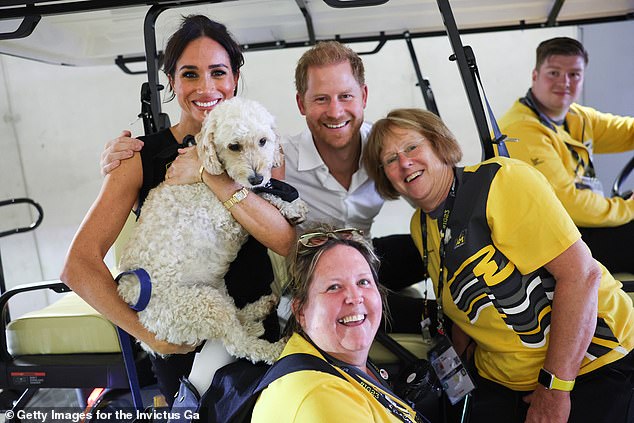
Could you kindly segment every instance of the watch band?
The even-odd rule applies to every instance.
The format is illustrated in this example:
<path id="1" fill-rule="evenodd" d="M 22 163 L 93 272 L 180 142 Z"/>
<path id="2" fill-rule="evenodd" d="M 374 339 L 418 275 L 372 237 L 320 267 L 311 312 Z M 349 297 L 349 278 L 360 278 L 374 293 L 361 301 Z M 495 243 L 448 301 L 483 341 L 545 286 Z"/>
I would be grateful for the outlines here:
<path id="1" fill-rule="evenodd" d="M 243 188 L 235 192 L 229 199 L 222 203 L 227 210 L 229 210 L 236 204 L 240 202 L 246 198 L 248 194 L 248 191 L 246 187 L 243 187 Z"/>
<path id="2" fill-rule="evenodd" d="M 557 390 L 569 392 L 572 391 L 576 380 L 569 381 L 563 380 L 558 378 L 550 372 L 542 368 L 539 373 L 538 382 L 548 389 L 551 390 Z"/>

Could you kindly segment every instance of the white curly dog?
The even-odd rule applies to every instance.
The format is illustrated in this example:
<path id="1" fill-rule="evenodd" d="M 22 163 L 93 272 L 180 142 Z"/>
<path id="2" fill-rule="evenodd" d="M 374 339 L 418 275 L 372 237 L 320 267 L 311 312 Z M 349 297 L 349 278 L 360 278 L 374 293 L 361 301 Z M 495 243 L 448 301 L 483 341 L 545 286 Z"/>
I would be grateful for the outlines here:
<path id="1" fill-rule="evenodd" d="M 196 345 L 207 339 L 220 339 L 230 354 L 235 357 L 272 363 L 282 351 L 284 342 L 270 343 L 257 337 L 264 333 L 262 321 L 278 302 L 274 295 L 265 296 L 241 309 L 237 309 L 225 286 L 224 277 L 231 263 L 249 235 L 204 183 L 185 185 L 169 185 L 162 183 L 150 192 L 145 201 L 139 222 L 122 254 L 119 266 L 121 271 L 142 268 L 149 273 L 151 280 L 151 296 L 147 307 L 138 313 L 141 323 L 159 339 L 178 344 Z M 222 102 L 206 117 L 201 132 L 196 135 L 197 150 L 205 168 L 210 174 L 220 174 L 225 171 L 233 180 L 248 188 L 265 185 L 271 177 L 271 168 L 279 163 L 281 158 L 273 116 L 258 102 L 237 97 Z M 307 207 L 299 198 L 290 203 L 270 194 L 261 195 L 274 204 L 289 221 L 298 222 L 304 219 Z M 120 277 L 118 290 L 121 297 L 130 304 L 136 304 L 140 294 L 139 282 L 133 274 Z M 141 345 L 150 352 L 147 345 Z"/>

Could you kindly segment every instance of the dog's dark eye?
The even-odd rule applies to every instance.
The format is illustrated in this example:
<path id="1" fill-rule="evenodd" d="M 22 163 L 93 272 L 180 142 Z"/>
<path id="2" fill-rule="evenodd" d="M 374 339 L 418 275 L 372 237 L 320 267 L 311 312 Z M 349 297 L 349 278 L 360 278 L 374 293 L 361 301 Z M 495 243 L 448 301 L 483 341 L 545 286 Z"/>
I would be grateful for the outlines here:
<path id="1" fill-rule="evenodd" d="M 266 138 L 261 138 L 259 141 L 259 146 L 262 147 L 266 144 L 267 140 Z"/>
<path id="2" fill-rule="evenodd" d="M 229 150 L 236 152 L 242 151 L 240 150 L 242 149 L 241 145 L 236 143 L 237 144 L 229 144 L 228 146 Z"/>

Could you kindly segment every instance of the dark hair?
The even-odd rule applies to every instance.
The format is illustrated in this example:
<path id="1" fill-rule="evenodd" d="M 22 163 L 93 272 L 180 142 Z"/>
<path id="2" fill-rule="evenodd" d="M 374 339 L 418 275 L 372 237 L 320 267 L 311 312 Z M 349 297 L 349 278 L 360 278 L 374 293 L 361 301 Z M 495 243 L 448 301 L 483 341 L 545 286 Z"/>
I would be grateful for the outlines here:
<path id="1" fill-rule="evenodd" d="M 386 117 L 374 123 L 362 156 L 362 163 L 370 178 L 374 181 L 378 193 L 385 199 L 396 199 L 400 195 L 388 179 L 381 164 L 384 138 L 393 133 L 394 128 L 409 129 L 418 132 L 429 141 L 434 152 L 442 162 L 453 167 L 462 159 L 462 151 L 454 135 L 437 115 L 426 110 L 413 108 L 403 108 L 390 111 Z"/>
<path id="2" fill-rule="evenodd" d="M 313 47 L 305 52 L 298 61 L 295 71 L 295 79 L 296 91 L 303 97 L 307 90 L 308 86 L 308 69 L 312 66 L 321 66 L 337 64 L 345 62 L 349 62 L 355 79 L 361 86 L 365 85 L 365 81 L 364 66 L 362 60 L 358 54 L 348 47 L 336 41 L 325 41 L 318 43 Z"/>
<path id="3" fill-rule="evenodd" d="M 553 55 L 574 56 L 579 56 L 583 58 L 586 66 L 589 60 L 588 54 L 583 45 L 577 40 L 567 37 L 558 37 L 546 40 L 540 43 L 536 50 L 536 62 L 535 69 L 539 69 L 539 68 L 547 58 Z"/>
<path id="4" fill-rule="evenodd" d="M 291 301 L 296 303 L 297 310 L 301 310 L 308 300 L 308 292 L 314 276 L 316 266 L 324 252 L 338 245 L 344 245 L 356 249 L 364 258 L 367 262 L 382 299 L 384 319 L 389 321 L 389 313 L 385 296 L 387 291 L 379 282 L 378 273 L 380 262 L 369 240 L 360 235 L 356 235 L 350 238 L 329 237 L 324 244 L 314 247 L 306 247 L 298 242 L 296 251 L 289 265 L 290 282 L 286 288 L 286 293 L 290 294 Z M 284 332 L 286 336 L 296 333 L 304 333 L 293 312 L 288 319 Z M 319 224 L 303 232 L 307 233 L 320 232 L 326 233 L 331 232 L 336 228 L 325 224 Z"/>
<path id="5" fill-rule="evenodd" d="M 244 63 L 244 58 L 240 46 L 234 39 L 225 26 L 202 15 L 191 15 L 184 17 L 179 29 L 169 38 L 164 52 L 163 61 L 163 70 L 166 75 L 173 79 L 175 75 L 175 69 L 178 60 L 189 43 L 201 37 L 207 37 L 219 43 L 226 51 L 229 57 L 232 71 L 237 76 Z M 171 94 L 167 101 L 174 99 L 174 94 L 170 86 L 168 90 Z"/>

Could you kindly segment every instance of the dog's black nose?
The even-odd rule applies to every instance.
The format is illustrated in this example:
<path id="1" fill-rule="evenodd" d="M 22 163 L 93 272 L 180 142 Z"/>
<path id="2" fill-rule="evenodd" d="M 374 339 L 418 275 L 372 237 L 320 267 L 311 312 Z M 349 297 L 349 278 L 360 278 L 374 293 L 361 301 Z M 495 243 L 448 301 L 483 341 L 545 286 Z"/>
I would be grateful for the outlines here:
<path id="1" fill-rule="evenodd" d="M 255 175 L 251 175 L 248 179 L 249 183 L 250 183 L 254 186 L 261 184 L 263 180 L 263 176 L 259 174 L 253 174 Z"/>

